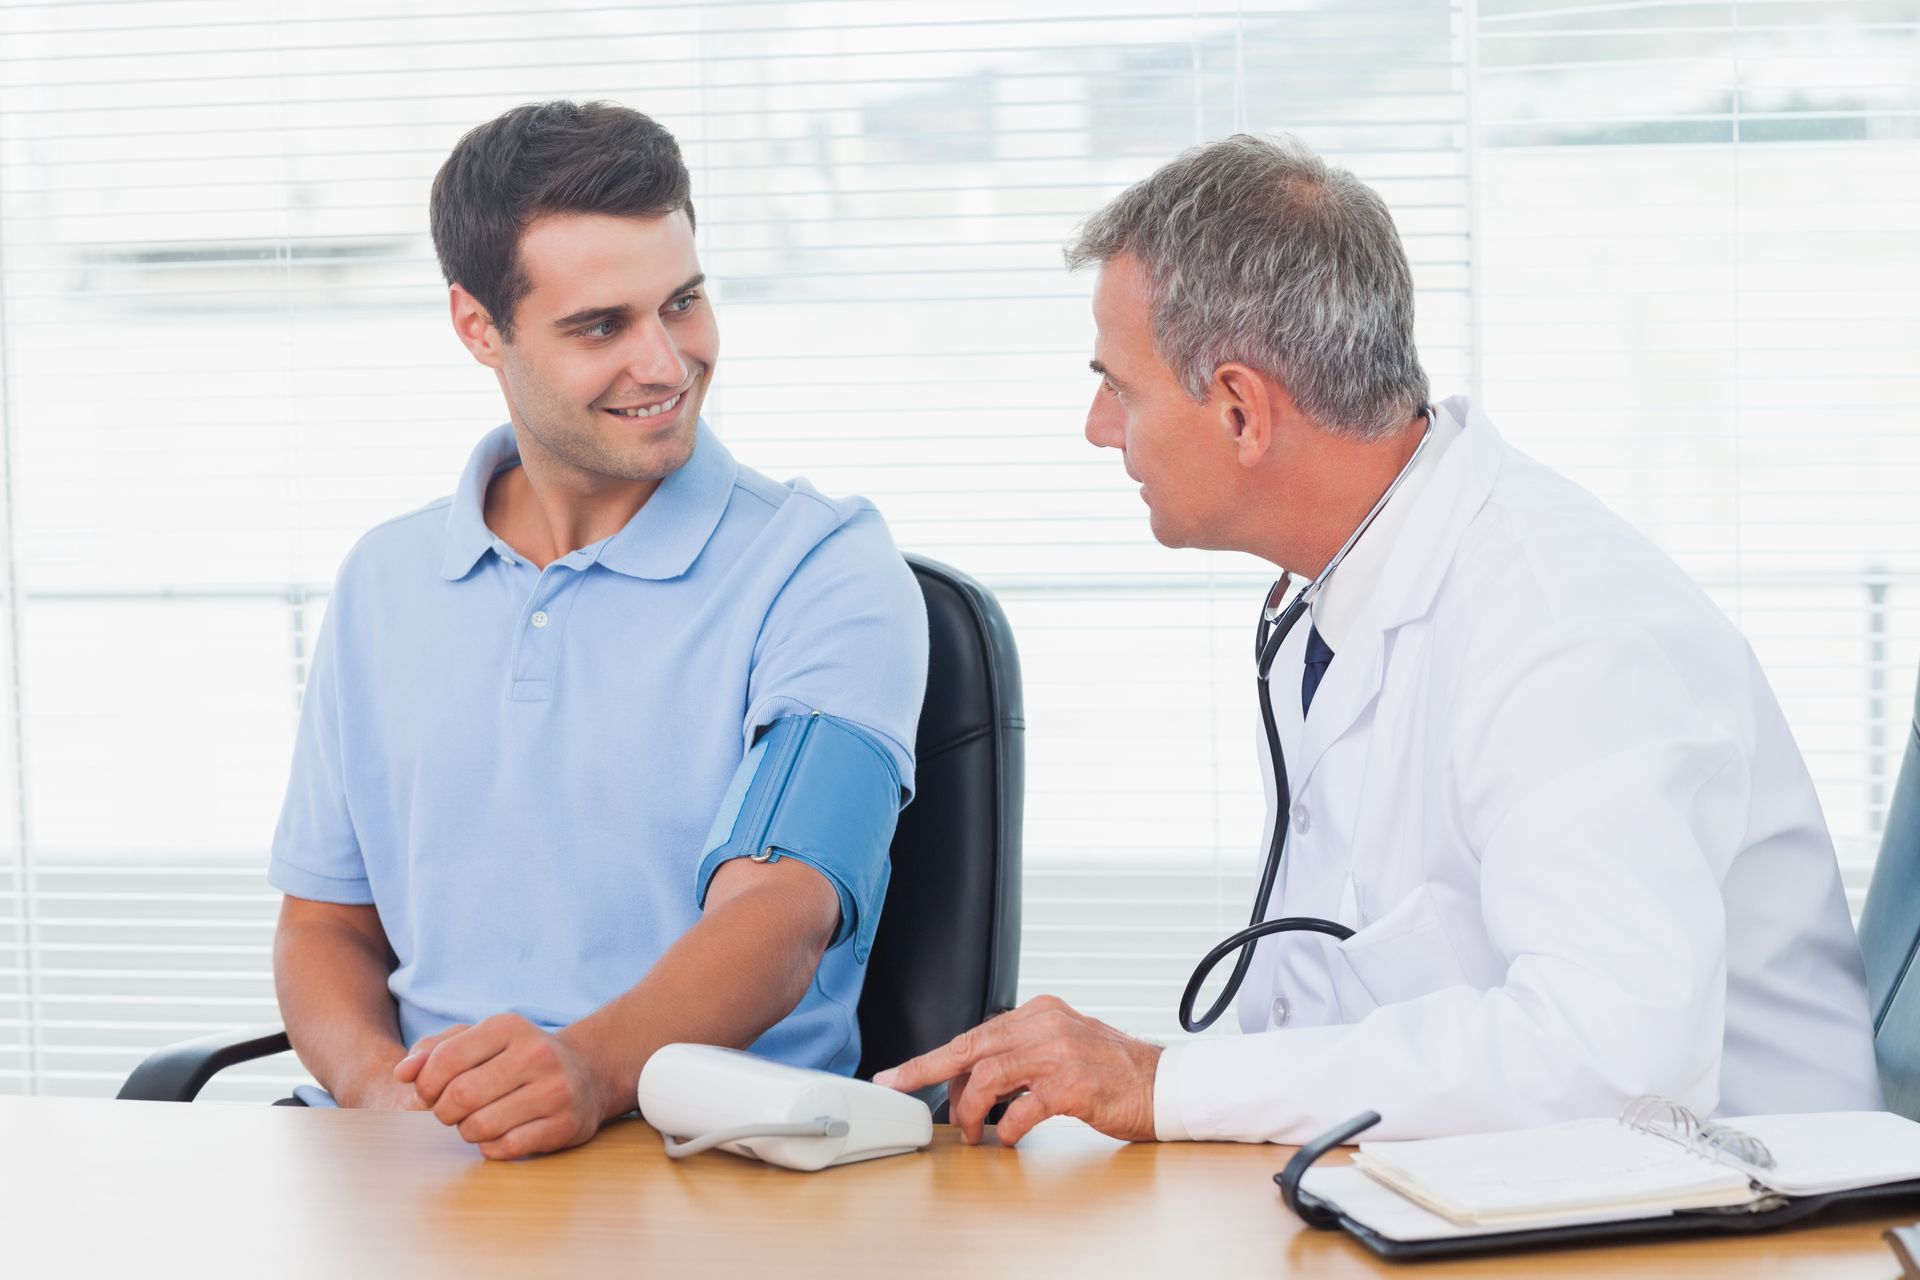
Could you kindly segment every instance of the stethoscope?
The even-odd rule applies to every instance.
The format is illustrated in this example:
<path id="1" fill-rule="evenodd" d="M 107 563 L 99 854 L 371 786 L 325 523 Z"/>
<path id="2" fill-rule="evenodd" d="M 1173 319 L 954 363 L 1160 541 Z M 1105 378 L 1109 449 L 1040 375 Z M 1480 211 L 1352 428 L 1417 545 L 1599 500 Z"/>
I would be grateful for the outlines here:
<path id="1" fill-rule="evenodd" d="M 1355 546 L 1413 470 L 1432 439 L 1435 410 L 1430 405 L 1421 407 L 1426 424 L 1421 440 L 1396 477 L 1318 575 L 1282 606 L 1290 573 L 1276 580 L 1263 603 L 1256 631 L 1256 683 L 1263 726 L 1270 751 L 1276 787 L 1273 829 L 1249 924 L 1212 948 L 1192 973 L 1181 998 L 1177 1016 L 1183 1029 L 1191 1033 L 1203 1032 L 1214 1023 L 1235 998 L 1245 978 L 1259 939 L 1283 932 L 1315 932 L 1343 941 L 1353 936 L 1354 930 L 1333 920 L 1316 917 L 1292 917 L 1265 920 L 1285 848 L 1291 804 L 1290 781 L 1276 727 L 1269 689 L 1269 669 L 1288 634 L 1311 606 L 1350 550 Z M 1194 1002 L 1205 979 L 1227 954 L 1240 953 L 1224 989 L 1208 1011 L 1197 1021 L 1192 1016 Z"/>

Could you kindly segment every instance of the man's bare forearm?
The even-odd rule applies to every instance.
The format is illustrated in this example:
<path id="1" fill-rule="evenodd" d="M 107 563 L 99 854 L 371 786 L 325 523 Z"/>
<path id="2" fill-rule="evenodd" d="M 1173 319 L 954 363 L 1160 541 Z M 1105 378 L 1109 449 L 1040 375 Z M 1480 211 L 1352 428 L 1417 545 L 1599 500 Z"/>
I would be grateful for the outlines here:
<path id="1" fill-rule="evenodd" d="M 639 984 L 559 1034 L 591 1061 L 608 1094 L 607 1119 L 633 1109 L 639 1072 L 653 1052 L 668 1043 L 693 1042 L 744 1048 L 793 1010 L 803 997 L 836 927 L 839 902 L 823 877 L 798 862 L 723 868 L 722 873 L 753 878 L 750 886 L 709 907 L 700 920 L 668 950 Z"/>
<path id="2" fill-rule="evenodd" d="M 275 985 L 280 1009 L 296 1054 L 309 1072 L 344 1106 L 360 1106 L 370 1090 L 391 1086 L 391 1069 L 404 1053 L 395 1005 L 386 983 L 392 966 L 391 953 L 373 908 L 318 903 L 290 897 L 284 900 L 274 946 Z"/>

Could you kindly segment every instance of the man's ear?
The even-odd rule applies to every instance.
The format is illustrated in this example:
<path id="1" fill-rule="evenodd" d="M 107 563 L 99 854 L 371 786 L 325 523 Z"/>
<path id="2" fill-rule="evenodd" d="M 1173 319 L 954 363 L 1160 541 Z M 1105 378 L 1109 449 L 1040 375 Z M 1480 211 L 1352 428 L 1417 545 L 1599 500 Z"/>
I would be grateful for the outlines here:
<path id="1" fill-rule="evenodd" d="M 1213 380 L 1213 397 L 1223 429 L 1228 433 L 1243 467 L 1257 466 L 1273 445 L 1276 405 L 1270 381 L 1248 366 L 1237 362 L 1229 362 L 1216 368 Z"/>
<path id="2" fill-rule="evenodd" d="M 456 335 L 477 361 L 485 366 L 498 369 L 504 364 L 503 350 L 505 343 L 487 310 L 461 284 L 455 283 L 449 286 L 450 317 Z"/>

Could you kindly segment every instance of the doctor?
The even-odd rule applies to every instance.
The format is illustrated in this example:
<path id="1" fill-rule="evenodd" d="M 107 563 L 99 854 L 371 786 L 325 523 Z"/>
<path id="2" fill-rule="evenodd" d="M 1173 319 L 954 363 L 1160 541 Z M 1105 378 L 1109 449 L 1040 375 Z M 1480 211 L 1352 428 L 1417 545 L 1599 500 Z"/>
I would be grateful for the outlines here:
<path id="1" fill-rule="evenodd" d="M 904 1090 L 948 1080 L 955 1123 L 975 1142 L 991 1106 L 1012 1097 L 997 1133 L 1011 1144 L 1047 1115 L 1072 1114 L 1119 1138 L 1303 1142 L 1364 1109 L 1382 1113 L 1381 1139 L 1498 1129 L 1615 1113 L 1637 1094 L 1662 1093 L 1706 1115 L 1863 1108 L 1880 1105 L 1857 945 L 1814 787 L 1763 674 L 1742 636 L 1672 562 L 1586 492 L 1506 445 L 1487 416 L 1461 396 L 1432 407 L 1413 341 L 1413 281 L 1389 213 L 1374 191 L 1295 144 L 1238 136 L 1189 153 L 1119 196 L 1085 226 L 1068 262 L 1098 265 L 1091 443 L 1121 450 L 1162 544 L 1248 551 L 1316 584 L 1308 609 L 1273 653 L 1265 680 L 1291 798 L 1268 822 L 1284 824 L 1285 850 L 1265 917 L 1327 917 L 1332 933 L 1286 932 L 1257 940 L 1236 1007 L 1243 1035 L 1208 1036 L 1161 1049 L 1041 997 L 877 1078 Z"/>

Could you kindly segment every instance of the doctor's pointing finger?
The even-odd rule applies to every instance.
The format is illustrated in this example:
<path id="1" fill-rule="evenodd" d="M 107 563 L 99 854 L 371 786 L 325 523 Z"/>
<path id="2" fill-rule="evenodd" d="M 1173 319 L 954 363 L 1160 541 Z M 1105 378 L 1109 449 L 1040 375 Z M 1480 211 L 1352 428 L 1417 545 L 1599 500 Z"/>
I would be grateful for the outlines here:
<path id="1" fill-rule="evenodd" d="M 1012 1099 L 996 1128 L 1001 1144 L 1014 1145 L 1041 1120 L 1058 1115 L 1074 1116 L 1109 1136 L 1130 1140 L 1154 1139 L 1154 1079 L 1161 1048 L 1077 1012 L 1055 996 L 1042 995 L 957 1037 L 944 1046 L 874 1076 L 875 1083 L 908 1092 L 945 1081 L 949 1085 L 950 1119 L 970 1145 L 980 1141 L 988 1112 L 1002 1100 Z"/>

